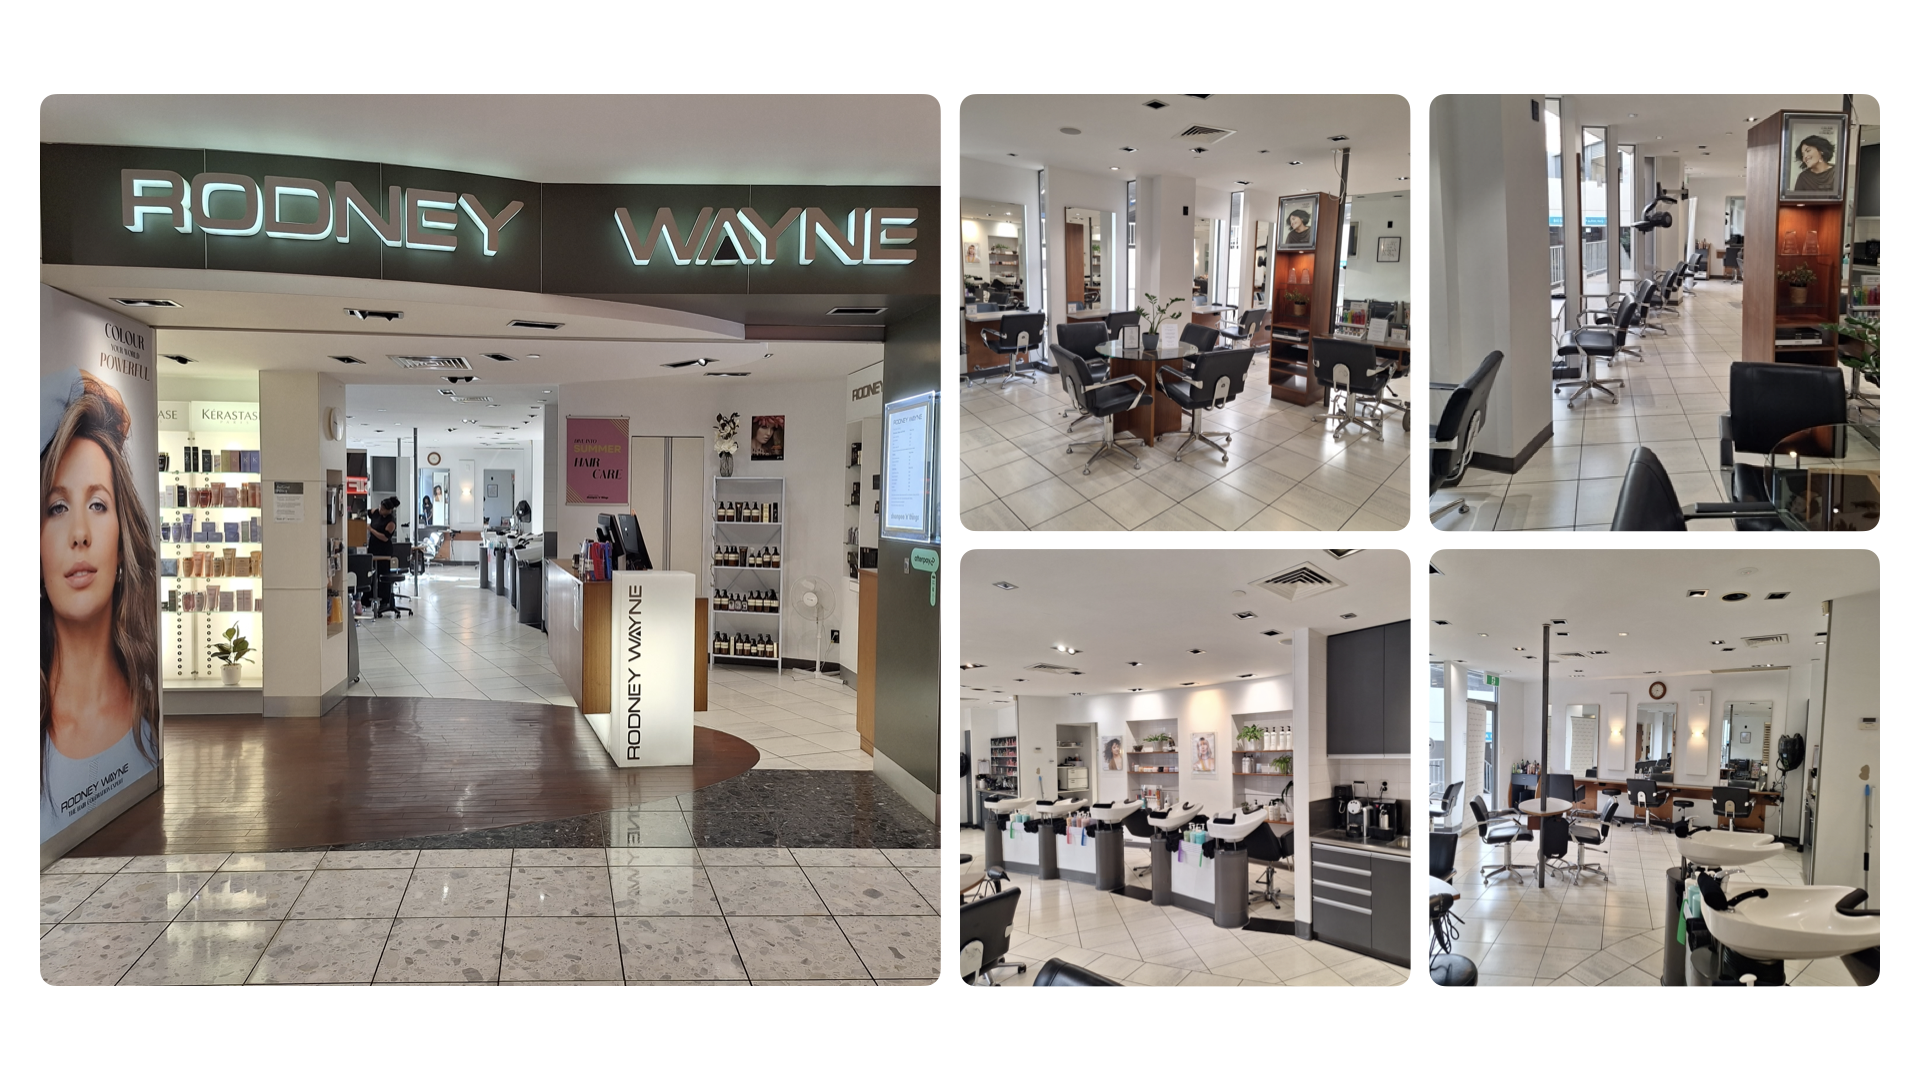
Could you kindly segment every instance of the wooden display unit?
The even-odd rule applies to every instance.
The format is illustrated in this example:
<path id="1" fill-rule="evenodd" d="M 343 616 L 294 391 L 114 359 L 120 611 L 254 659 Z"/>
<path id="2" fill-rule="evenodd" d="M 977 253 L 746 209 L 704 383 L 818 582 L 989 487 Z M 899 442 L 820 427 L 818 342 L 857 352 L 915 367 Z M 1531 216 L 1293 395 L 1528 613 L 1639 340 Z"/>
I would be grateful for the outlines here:
<path id="1" fill-rule="evenodd" d="M 1740 359 L 1750 362 L 1787 362 L 1833 366 L 1838 364 L 1837 344 L 1831 332 L 1821 332 L 1818 341 L 1775 344 L 1823 324 L 1838 322 L 1847 285 L 1842 255 L 1845 245 L 1845 201 L 1801 202 L 1781 199 L 1780 180 L 1784 113 L 1780 111 L 1749 129 L 1747 143 L 1747 222 Z M 1804 266 L 1814 273 L 1803 301 L 1796 303 L 1778 274 Z M 1806 253 L 1808 235 L 1818 235 L 1816 251 Z M 1836 178 L 1844 190 L 1849 177 Z M 1792 250 L 1784 239 L 1793 233 Z"/>
<path id="2" fill-rule="evenodd" d="M 1313 251 L 1274 251 L 1272 258 L 1269 367 L 1270 394 L 1275 399 L 1302 405 L 1319 405 L 1322 392 L 1313 371 L 1310 346 L 1312 335 L 1331 333 L 1340 213 L 1337 197 L 1324 192 L 1315 195 L 1318 225 Z M 1305 312 L 1297 315 L 1287 293 L 1291 291 L 1308 294 Z"/>
<path id="3" fill-rule="evenodd" d="M 326 470 L 325 499 L 326 575 L 326 634 L 330 637 L 344 632 L 349 617 L 346 595 L 346 505 L 344 473 L 340 470 Z"/>

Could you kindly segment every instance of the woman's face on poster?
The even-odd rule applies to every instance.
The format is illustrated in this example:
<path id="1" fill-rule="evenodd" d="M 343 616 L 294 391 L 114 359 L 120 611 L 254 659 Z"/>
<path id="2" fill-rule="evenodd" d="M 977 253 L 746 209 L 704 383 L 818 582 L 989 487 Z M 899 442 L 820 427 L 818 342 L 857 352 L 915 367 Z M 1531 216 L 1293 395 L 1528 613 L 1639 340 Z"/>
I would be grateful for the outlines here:
<path id="1" fill-rule="evenodd" d="M 106 451 L 92 439 L 74 439 L 56 468 L 52 488 L 46 495 L 41 533 L 42 585 L 56 616 L 69 621 L 86 621 L 108 612 L 119 568 L 120 529 L 113 473 Z"/>

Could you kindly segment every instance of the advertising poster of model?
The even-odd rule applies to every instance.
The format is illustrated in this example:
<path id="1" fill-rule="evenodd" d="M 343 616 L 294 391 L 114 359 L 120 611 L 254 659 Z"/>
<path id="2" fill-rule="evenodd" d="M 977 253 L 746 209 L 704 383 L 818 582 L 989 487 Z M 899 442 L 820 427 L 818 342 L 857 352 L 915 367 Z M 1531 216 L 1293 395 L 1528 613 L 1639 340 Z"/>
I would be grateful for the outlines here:
<path id="1" fill-rule="evenodd" d="M 41 287 L 40 494 L 40 835 L 43 863 L 62 853 L 159 785 L 160 736 L 158 559 L 153 501 L 158 488 L 157 393 L 150 328 L 45 286 Z"/>

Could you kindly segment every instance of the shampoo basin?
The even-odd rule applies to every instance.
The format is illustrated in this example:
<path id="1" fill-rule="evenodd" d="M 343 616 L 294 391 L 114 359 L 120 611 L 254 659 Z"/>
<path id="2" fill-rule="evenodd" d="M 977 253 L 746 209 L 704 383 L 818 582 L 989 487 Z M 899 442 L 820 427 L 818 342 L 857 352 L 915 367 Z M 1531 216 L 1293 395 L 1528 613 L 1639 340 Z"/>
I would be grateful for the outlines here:
<path id="1" fill-rule="evenodd" d="M 1164 811 L 1149 811 L 1149 821 L 1153 829 L 1164 832 L 1173 832 L 1178 830 L 1203 812 L 1203 806 L 1191 803 L 1184 803 L 1180 806 Z"/>
<path id="2" fill-rule="evenodd" d="M 1065 817 L 1088 806 L 1088 799 L 1063 799 L 1047 803 L 1036 803 L 1031 812 L 1033 817 L 1045 819 Z"/>
<path id="3" fill-rule="evenodd" d="M 1697 831 L 1676 841 L 1680 855 L 1698 865 L 1712 867 L 1742 866 L 1760 862 L 1783 850 L 1784 846 L 1769 834 L 1732 832 L 1723 830 Z"/>
<path id="4" fill-rule="evenodd" d="M 1090 812 L 1096 822 L 1104 824 L 1116 824 L 1131 816 L 1143 806 L 1143 801 L 1138 799 L 1130 801 L 1119 801 L 1109 804 L 1096 804 L 1090 808 Z"/>
<path id="5" fill-rule="evenodd" d="M 1225 821 L 1220 817 L 1216 817 L 1207 826 L 1208 833 L 1211 838 L 1224 843 L 1237 843 L 1245 839 L 1265 824 L 1267 820 L 1267 809 L 1262 807 L 1253 811 L 1240 811 L 1231 821 Z"/>
<path id="6" fill-rule="evenodd" d="M 1702 906 L 1707 928 L 1716 940 L 1736 953 L 1758 960 L 1818 959 L 1855 953 L 1880 944 L 1880 916 L 1876 915 L 1845 915 L 1836 906 L 1857 891 L 1845 886 L 1802 886 L 1765 884 L 1766 896 L 1749 898 L 1722 912 Z"/>
<path id="7" fill-rule="evenodd" d="M 990 797 L 984 800 L 984 806 L 987 811 L 1003 818 L 1025 811 L 1034 805 L 1036 800 L 1031 797 L 1004 796 L 997 798 Z"/>

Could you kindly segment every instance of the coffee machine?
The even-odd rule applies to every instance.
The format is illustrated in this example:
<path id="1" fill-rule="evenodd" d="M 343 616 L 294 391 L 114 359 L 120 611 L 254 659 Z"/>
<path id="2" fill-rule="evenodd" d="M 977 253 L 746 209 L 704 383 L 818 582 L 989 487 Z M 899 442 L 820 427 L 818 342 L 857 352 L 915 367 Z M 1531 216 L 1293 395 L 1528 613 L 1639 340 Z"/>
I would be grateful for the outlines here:
<path id="1" fill-rule="evenodd" d="M 1366 835 L 1369 840 L 1393 840 L 1398 834 L 1397 828 L 1399 813 L 1398 803 L 1388 797 L 1388 782 L 1381 781 L 1379 797 L 1368 801 L 1368 826 Z"/>
<path id="2" fill-rule="evenodd" d="M 1371 806 L 1370 802 L 1354 795 L 1349 788 L 1347 797 L 1343 800 L 1336 798 L 1336 806 L 1341 810 L 1345 836 L 1350 839 L 1363 840 L 1367 837 Z"/>

